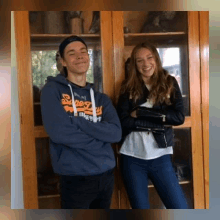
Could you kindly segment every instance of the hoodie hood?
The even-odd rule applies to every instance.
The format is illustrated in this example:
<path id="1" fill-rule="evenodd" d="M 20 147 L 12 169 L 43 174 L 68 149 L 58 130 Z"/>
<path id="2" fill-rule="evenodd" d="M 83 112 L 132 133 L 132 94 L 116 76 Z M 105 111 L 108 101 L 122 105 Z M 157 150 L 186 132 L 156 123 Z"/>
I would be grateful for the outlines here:
<path id="1" fill-rule="evenodd" d="M 76 85 L 75 85 L 67 80 L 64 75 L 60 73 L 59 75 L 58 73 L 58 75 L 54 77 L 52 76 L 48 76 L 47 78 L 47 82 L 54 81 L 67 86 L 69 85 L 67 84 L 71 84 L 74 88 L 79 89 L 83 89 L 90 90 L 90 88 L 93 88 L 94 84 L 90 83 L 87 82 L 85 87 L 82 87 L 82 88 Z"/>
<path id="2" fill-rule="evenodd" d="M 94 95 L 93 84 L 87 82 L 85 87 L 80 87 L 76 85 L 75 85 L 66 79 L 65 76 L 60 73 L 55 77 L 51 76 L 47 77 L 47 82 L 55 81 L 55 82 L 68 86 L 70 90 L 72 99 L 72 105 L 74 113 L 74 116 L 76 116 L 78 115 L 73 92 L 74 89 L 87 90 L 89 90 L 92 104 L 93 116 L 93 122 L 96 123 L 97 121 L 96 107 Z"/>

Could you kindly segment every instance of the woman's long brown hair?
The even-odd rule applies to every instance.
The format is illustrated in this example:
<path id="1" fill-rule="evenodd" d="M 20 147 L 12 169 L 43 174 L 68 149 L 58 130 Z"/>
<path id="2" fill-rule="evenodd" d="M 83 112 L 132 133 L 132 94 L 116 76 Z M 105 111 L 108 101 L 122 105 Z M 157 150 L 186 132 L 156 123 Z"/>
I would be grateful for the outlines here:
<path id="1" fill-rule="evenodd" d="M 136 54 L 139 49 L 144 48 L 150 50 L 156 62 L 156 69 L 154 73 L 150 79 L 151 89 L 148 98 L 152 100 L 154 104 L 157 104 L 165 102 L 168 105 L 172 104 L 171 103 L 169 98 L 173 89 L 173 82 L 172 78 L 167 71 L 162 68 L 162 66 L 160 58 L 157 50 L 155 46 L 147 42 L 136 45 L 131 54 L 130 67 L 129 66 L 128 76 L 122 83 L 120 94 L 127 93 L 129 93 L 130 97 L 135 101 L 139 99 L 143 94 L 143 83 L 144 83 L 141 75 L 137 69 L 136 62 Z"/>

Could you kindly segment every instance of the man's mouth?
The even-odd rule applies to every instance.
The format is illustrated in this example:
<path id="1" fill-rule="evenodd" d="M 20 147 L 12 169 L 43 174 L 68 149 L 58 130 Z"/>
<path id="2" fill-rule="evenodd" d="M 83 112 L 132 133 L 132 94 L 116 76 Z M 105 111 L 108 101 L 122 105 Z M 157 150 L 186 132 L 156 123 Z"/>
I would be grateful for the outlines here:
<path id="1" fill-rule="evenodd" d="M 79 62 L 81 63 L 76 63 L 76 65 L 85 64 L 85 62 Z"/>

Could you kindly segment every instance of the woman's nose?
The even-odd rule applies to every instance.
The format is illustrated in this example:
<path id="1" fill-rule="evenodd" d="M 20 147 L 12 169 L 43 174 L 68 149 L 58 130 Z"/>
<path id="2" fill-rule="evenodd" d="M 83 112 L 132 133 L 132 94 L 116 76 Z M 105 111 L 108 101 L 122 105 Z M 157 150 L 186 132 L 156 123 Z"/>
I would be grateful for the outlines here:
<path id="1" fill-rule="evenodd" d="M 145 67 L 146 66 L 149 64 L 149 63 L 147 59 L 146 60 L 145 59 L 143 63 Z"/>

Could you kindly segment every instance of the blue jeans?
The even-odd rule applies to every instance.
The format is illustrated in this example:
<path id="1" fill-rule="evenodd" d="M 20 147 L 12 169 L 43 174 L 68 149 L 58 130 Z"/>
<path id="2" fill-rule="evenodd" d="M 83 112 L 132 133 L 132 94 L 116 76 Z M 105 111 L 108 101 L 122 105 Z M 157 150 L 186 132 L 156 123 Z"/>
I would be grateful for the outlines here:
<path id="1" fill-rule="evenodd" d="M 149 209 L 150 207 L 148 195 L 148 178 L 150 178 L 156 190 L 162 201 L 167 209 L 187 209 L 188 207 L 184 194 L 180 186 L 172 165 L 171 155 L 165 155 L 155 159 L 146 160 L 133 157 L 121 154 L 121 169 L 122 175 L 127 193 L 130 201 L 131 207 L 134 209 Z"/>

